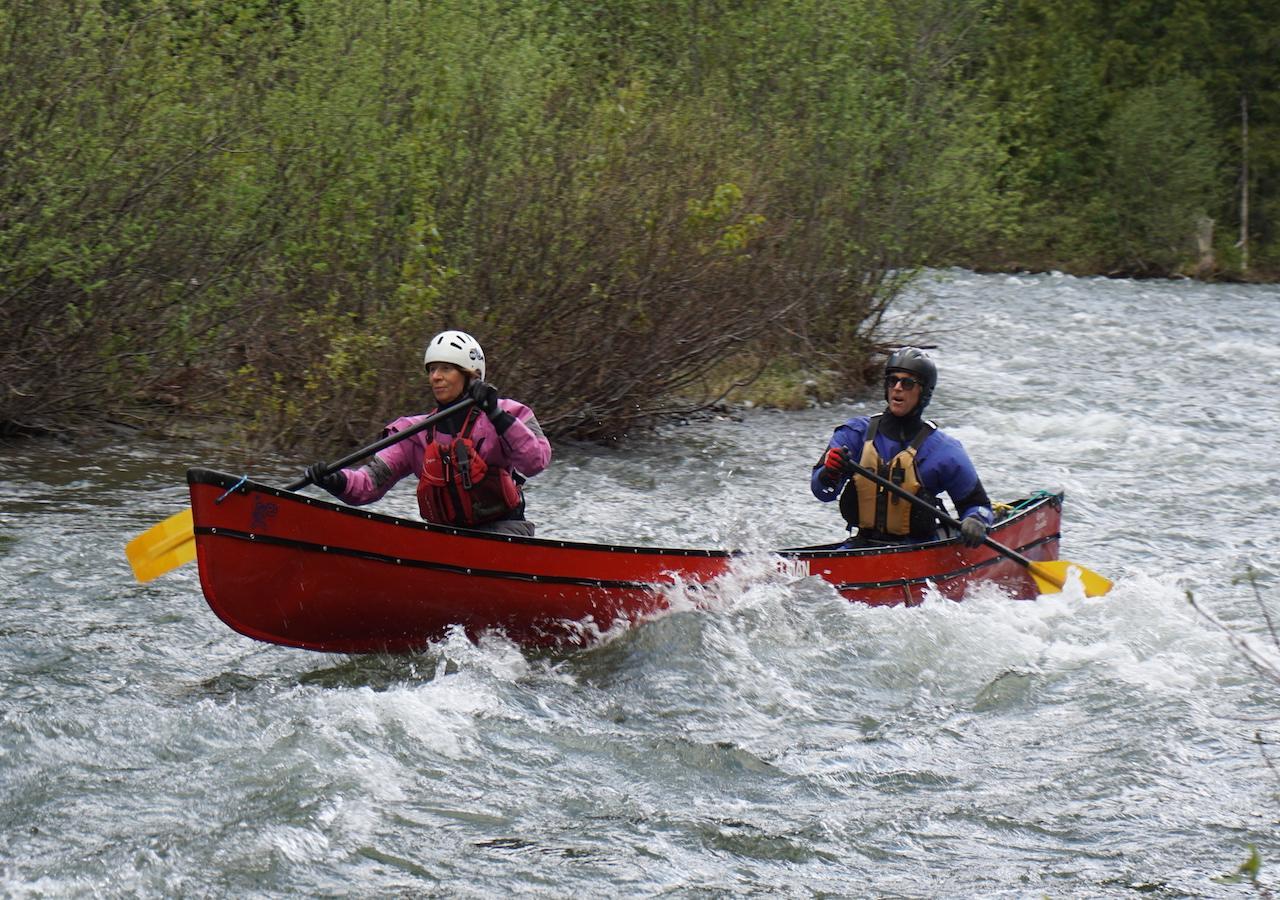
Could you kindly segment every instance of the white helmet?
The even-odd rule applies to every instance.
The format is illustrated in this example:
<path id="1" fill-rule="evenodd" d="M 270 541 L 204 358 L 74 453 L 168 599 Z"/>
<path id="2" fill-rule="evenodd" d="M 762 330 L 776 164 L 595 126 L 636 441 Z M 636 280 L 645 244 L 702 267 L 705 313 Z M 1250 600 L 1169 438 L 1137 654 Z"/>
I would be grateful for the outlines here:
<path id="1" fill-rule="evenodd" d="M 442 332 L 434 337 L 429 343 L 424 356 L 424 368 L 437 361 L 452 364 L 466 372 L 484 380 L 486 370 L 484 353 L 478 342 L 470 335 L 460 331 L 452 330 Z"/>

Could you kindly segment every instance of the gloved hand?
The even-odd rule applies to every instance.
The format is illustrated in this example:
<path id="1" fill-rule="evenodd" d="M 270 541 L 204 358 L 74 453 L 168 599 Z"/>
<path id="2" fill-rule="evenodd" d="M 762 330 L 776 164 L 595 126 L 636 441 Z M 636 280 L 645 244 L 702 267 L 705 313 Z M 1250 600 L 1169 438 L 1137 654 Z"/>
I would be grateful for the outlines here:
<path id="1" fill-rule="evenodd" d="M 474 379 L 467 388 L 467 393 L 475 402 L 475 406 L 491 418 L 498 413 L 498 394 L 496 388 L 483 380 Z"/>
<path id="2" fill-rule="evenodd" d="M 976 547 L 981 545 L 987 532 L 987 525 L 973 515 L 964 519 L 961 524 L 960 539 L 966 547 Z"/>
<path id="3" fill-rule="evenodd" d="M 319 462 L 306 468 L 305 473 L 312 483 L 322 488 L 331 494 L 340 497 L 346 486 L 346 476 L 342 470 L 337 470 L 327 475 L 323 474 L 327 464 Z"/>
<path id="4" fill-rule="evenodd" d="M 826 452 L 822 461 L 823 466 L 818 475 L 819 480 L 826 486 L 833 486 L 853 472 L 846 449 L 842 446 L 832 446 Z"/>

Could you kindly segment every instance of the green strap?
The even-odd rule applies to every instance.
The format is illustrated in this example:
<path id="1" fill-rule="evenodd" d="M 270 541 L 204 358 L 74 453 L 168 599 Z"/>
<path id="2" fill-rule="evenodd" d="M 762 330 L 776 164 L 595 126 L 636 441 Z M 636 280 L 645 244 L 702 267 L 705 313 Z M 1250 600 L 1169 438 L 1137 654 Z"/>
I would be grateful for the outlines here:
<path id="1" fill-rule="evenodd" d="M 1011 512 L 1016 512 L 1021 509 L 1031 506 L 1045 498 L 1053 496 L 1052 492 L 1044 490 L 1035 490 L 1028 497 L 1015 504 L 1011 504 Z"/>

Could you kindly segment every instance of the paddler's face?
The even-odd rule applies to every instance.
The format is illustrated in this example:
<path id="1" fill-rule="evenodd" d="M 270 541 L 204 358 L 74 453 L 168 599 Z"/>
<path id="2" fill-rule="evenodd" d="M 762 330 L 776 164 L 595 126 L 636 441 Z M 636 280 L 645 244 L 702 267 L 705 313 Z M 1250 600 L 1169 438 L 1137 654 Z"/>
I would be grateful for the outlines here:
<path id="1" fill-rule="evenodd" d="M 431 388 L 437 404 L 448 405 L 457 400 L 462 394 L 466 381 L 465 373 L 458 367 L 448 363 L 438 363 L 432 363 L 427 367 Z"/>
<path id="2" fill-rule="evenodd" d="M 923 384 L 909 373 L 901 372 L 892 372 L 885 376 L 886 398 L 890 413 L 899 417 L 908 415 L 919 403 Z"/>

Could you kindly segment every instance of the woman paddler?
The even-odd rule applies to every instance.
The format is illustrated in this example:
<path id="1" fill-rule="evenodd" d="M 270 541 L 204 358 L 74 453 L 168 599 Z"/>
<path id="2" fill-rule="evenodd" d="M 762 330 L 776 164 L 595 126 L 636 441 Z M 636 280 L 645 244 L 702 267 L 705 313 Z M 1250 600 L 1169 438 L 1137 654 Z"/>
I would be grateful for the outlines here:
<path id="1" fill-rule="evenodd" d="M 364 505 L 380 499 L 395 484 L 412 473 L 419 477 L 417 492 L 420 513 L 427 522 L 521 536 L 533 536 L 535 526 L 524 518 L 525 502 L 521 486 L 526 479 L 546 469 L 552 450 L 530 407 L 499 396 L 496 389 L 485 381 L 486 365 L 482 348 L 471 335 L 451 329 L 435 336 L 429 343 L 423 359 L 438 411 L 468 396 L 476 402 L 430 427 L 384 449 L 359 468 L 343 469 L 322 476 L 326 464 L 318 462 L 306 470 L 312 481 L 347 504 Z M 387 435 L 409 428 L 430 414 L 397 418 L 384 429 Z"/>

